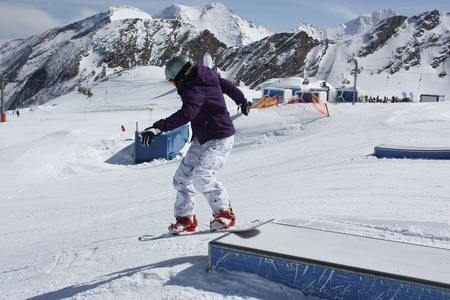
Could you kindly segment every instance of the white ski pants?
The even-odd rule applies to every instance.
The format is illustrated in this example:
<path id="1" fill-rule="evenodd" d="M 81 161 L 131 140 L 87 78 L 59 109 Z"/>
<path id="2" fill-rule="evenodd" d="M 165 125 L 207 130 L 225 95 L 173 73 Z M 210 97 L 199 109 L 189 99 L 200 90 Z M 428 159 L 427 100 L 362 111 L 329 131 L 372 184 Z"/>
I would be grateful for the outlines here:
<path id="1" fill-rule="evenodd" d="M 174 215 L 183 217 L 190 216 L 195 214 L 195 189 L 203 194 L 207 200 L 213 212 L 218 213 L 222 210 L 226 210 L 230 208 L 230 203 L 229 196 L 221 182 L 217 181 L 216 174 L 225 163 L 233 147 L 234 141 L 234 135 L 228 138 L 211 140 L 201 145 L 195 137 L 185 156 L 182 160 L 173 178 L 173 184 L 176 191 L 177 189 L 176 201 L 174 207 Z"/>

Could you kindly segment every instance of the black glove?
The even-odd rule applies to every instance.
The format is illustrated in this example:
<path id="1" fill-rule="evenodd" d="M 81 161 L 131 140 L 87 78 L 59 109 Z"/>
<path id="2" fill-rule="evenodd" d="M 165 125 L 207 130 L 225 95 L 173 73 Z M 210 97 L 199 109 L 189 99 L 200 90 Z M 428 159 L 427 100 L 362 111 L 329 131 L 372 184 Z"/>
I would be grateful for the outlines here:
<path id="1" fill-rule="evenodd" d="M 247 101 L 248 100 L 244 98 L 244 99 L 241 105 L 241 109 L 243 114 L 247 116 L 248 116 L 249 113 L 251 108 L 252 104 L 251 102 Z"/>
<path id="2" fill-rule="evenodd" d="M 154 127 L 150 127 L 148 128 L 147 128 L 139 135 L 141 139 L 141 144 L 144 146 L 149 146 L 151 143 L 154 137 L 158 136 L 162 133 L 158 128 Z"/>

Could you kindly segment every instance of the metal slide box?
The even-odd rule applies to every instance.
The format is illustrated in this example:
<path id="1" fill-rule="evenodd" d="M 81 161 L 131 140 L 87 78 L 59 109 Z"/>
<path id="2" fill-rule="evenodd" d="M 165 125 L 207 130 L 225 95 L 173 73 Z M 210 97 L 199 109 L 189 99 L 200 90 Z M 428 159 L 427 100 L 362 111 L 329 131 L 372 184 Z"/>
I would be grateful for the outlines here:
<path id="1" fill-rule="evenodd" d="M 174 130 L 160 135 L 154 138 L 151 144 L 147 147 L 142 146 L 139 136 L 140 132 L 135 132 L 135 138 L 134 153 L 135 163 L 139 163 L 148 162 L 157 159 L 163 158 L 167 160 L 171 160 L 181 153 L 180 151 L 185 145 L 188 141 L 189 137 L 189 126 L 185 125 Z"/>
<path id="2" fill-rule="evenodd" d="M 403 146 L 383 145 L 376 146 L 374 150 L 374 155 L 379 158 L 399 158 L 422 159 L 450 159 L 450 147 L 423 147 Z"/>
<path id="3" fill-rule="evenodd" d="M 221 271 L 240 271 L 253 273 L 300 290 L 305 294 L 328 299 L 450 299 L 450 250 L 338 233 L 302 227 L 271 223 L 267 223 L 249 232 L 227 234 L 209 243 L 209 269 Z"/>

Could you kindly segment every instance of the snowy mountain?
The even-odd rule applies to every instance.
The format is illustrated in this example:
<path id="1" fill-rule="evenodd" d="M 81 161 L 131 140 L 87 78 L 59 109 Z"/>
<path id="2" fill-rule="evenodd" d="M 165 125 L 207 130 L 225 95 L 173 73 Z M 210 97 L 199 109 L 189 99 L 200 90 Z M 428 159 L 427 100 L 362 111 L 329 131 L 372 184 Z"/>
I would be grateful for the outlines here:
<path id="1" fill-rule="evenodd" d="M 295 33 L 302 31 L 307 33 L 316 40 L 323 40 L 327 39 L 333 41 L 342 40 L 348 38 L 354 38 L 355 36 L 362 35 L 373 29 L 375 27 L 383 20 L 396 16 L 398 14 L 391 9 L 385 9 L 360 16 L 343 24 L 340 24 L 332 28 L 324 29 L 314 26 L 310 24 L 304 23 L 292 31 Z"/>
<path id="2" fill-rule="evenodd" d="M 112 74 L 138 66 L 148 65 L 163 66 L 170 58 L 181 53 L 189 54 L 196 60 L 200 61 L 205 52 L 216 53 L 219 48 L 227 48 L 225 43 L 241 45 L 249 43 L 273 33 L 261 26 L 257 26 L 236 15 L 220 3 L 214 3 L 201 8 L 190 8 L 178 5 L 174 5 L 159 13 L 155 18 L 140 10 L 129 6 L 119 7 L 112 7 L 104 12 L 61 28 L 56 28 L 30 38 L 10 41 L 0 45 L 0 69 L 5 70 L 1 77 L 7 76 L 11 82 L 6 87 L 7 105 L 10 109 L 36 104 L 40 104 L 76 89 L 83 91 L 90 88 L 101 80 L 105 80 Z"/>
<path id="3" fill-rule="evenodd" d="M 127 6 L 124 6 L 120 7 L 111 7 L 109 10 L 110 13 L 109 18 L 112 21 L 120 20 L 125 19 L 135 19 L 137 18 L 145 20 L 152 20 L 153 18 L 152 16 L 145 12 L 141 10 L 134 7 Z"/>
<path id="4" fill-rule="evenodd" d="M 389 9 L 365 15 L 330 29 L 322 29 L 305 24 L 290 32 L 271 34 L 270 30 L 255 25 L 236 15 L 221 3 L 214 3 L 203 7 L 190 7 L 179 5 L 172 5 L 153 17 L 138 9 L 129 6 L 115 7 L 75 23 L 24 39 L 9 41 L 0 45 L 0 71 L 10 81 L 5 88 L 6 107 L 10 109 L 43 103 L 75 90 L 83 92 L 93 89 L 111 76 L 139 66 L 162 66 L 174 56 L 183 53 L 191 56 L 197 61 L 202 61 L 203 54 L 209 51 L 223 77 L 249 85 L 257 85 L 269 79 L 289 77 L 306 77 L 311 80 L 328 81 L 333 87 L 352 86 L 354 75 L 354 57 L 359 61 L 357 86 L 371 95 L 399 95 L 413 93 L 416 97 L 422 93 L 431 94 L 443 94 L 450 98 L 450 92 L 445 88 L 450 83 L 445 71 L 449 53 L 450 29 L 450 14 L 433 11 L 410 17 L 398 16 Z"/>
<path id="5" fill-rule="evenodd" d="M 230 48 L 216 56 L 217 66 L 229 74 L 249 85 L 258 85 L 271 78 L 300 77 L 328 82 L 335 87 L 353 86 L 354 77 L 354 59 L 358 60 L 358 86 L 370 95 L 377 96 L 400 96 L 404 93 L 413 93 L 417 98 L 421 93 L 442 94 L 449 98 L 450 93 L 446 87 L 450 84 L 450 78 L 446 75 L 445 68 L 450 51 L 449 45 L 450 37 L 450 14 L 433 11 L 410 17 L 396 16 L 390 9 L 378 13 L 364 16 L 332 29 L 324 30 L 308 25 L 303 25 L 289 33 L 276 34 L 241 48 Z M 382 16 L 395 15 L 384 19 Z"/>
<path id="6" fill-rule="evenodd" d="M 176 19 L 192 25 L 200 31 L 208 30 L 218 39 L 229 47 L 234 46 L 243 46 L 273 34 L 274 32 L 262 26 L 257 26 L 242 17 L 238 16 L 232 11 L 220 2 L 214 2 L 209 5 L 201 7 L 192 7 L 176 4 L 165 9 L 156 15 L 155 18 L 166 19 Z"/>
<path id="7" fill-rule="evenodd" d="M 219 47 L 226 48 L 226 45 L 221 42 L 208 31 L 201 31 L 189 24 L 175 19 L 171 20 L 155 19 L 149 15 L 137 9 L 128 7 L 112 7 L 106 11 L 81 21 L 60 28 L 56 28 L 30 38 L 10 41 L 2 45 L 0 49 L 0 69 L 5 70 L 2 77 L 6 75 L 12 82 L 7 85 L 6 93 L 9 100 L 6 104 L 11 108 L 43 103 L 58 96 L 65 94 L 76 89 L 88 89 L 102 80 L 107 80 L 110 75 L 138 66 L 147 65 L 163 66 L 172 56 L 182 53 L 195 54 L 194 59 L 200 59 L 205 51 L 215 53 Z"/>

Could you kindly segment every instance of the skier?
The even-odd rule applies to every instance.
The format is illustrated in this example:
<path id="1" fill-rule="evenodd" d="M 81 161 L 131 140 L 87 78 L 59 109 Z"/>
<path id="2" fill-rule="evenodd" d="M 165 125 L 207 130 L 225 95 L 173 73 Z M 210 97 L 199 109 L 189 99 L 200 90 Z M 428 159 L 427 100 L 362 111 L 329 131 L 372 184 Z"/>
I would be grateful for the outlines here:
<path id="1" fill-rule="evenodd" d="M 197 224 L 195 209 L 194 188 L 203 194 L 207 200 L 212 210 L 213 218 L 210 222 L 210 231 L 232 227 L 235 223 L 235 216 L 232 210 L 229 196 L 221 182 L 217 181 L 215 175 L 226 161 L 232 149 L 234 142 L 235 129 L 227 109 L 223 94 L 228 95 L 236 104 L 240 106 L 244 115 L 248 115 L 252 103 L 246 100 L 243 93 L 231 82 L 222 78 L 213 70 L 199 63 L 195 64 L 191 58 L 180 54 L 169 61 L 165 69 L 165 74 L 168 80 L 177 87 L 177 91 L 182 100 L 182 108 L 167 118 L 159 120 L 141 133 L 141 142 L 143 146 L 148 146 L 154 137 L 177 128 L 190 122 L 194 136 L 190 147 L 180 164 L 173 178 L 173 185 L 177 193 L 174 208 L 175 223 L 169 226 L 169 233 L 178 234 L 185 231 L 195 231 Z"/>

